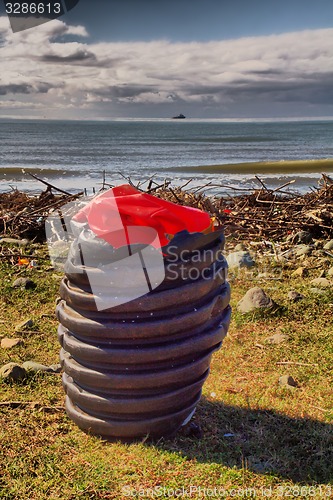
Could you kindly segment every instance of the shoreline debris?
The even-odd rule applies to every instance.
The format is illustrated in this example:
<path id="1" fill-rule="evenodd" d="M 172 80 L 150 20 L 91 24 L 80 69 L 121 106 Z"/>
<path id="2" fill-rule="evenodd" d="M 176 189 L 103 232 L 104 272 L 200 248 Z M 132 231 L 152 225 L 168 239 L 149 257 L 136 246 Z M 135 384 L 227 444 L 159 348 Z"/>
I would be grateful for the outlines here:
<path id="1" fill-rule="evenodd" d="M 200 209 L 209 213 L 216 226 L 224 226 L 226 235 L 232 235 L 235 240 L 272 241 L 279 241 L 297 232 L 308 232 L 313 238 L 330 240 L 333 236 L 333 181 L 327 174 L 322 174 L 318 187 L 303 195 L 282 191 L 286 184 L 271 191 L 256 175 L 260 188 L 241 194 L 237 190 L 231 195 L 218 196 L 205 194 L 211 187 L 211 183 L 191 189 L 189 180 L 182 186 L 171 186 L 169 180 L 162 184 L 155 182 L 153 178 L 148 179 L 146 189 L 143 189 L 144 181 L 135 186 L 130 178 L 126 181 L 142 191 L 175 203 Z M 60 209 L 65 204 L 81 197 L 83 192 L 72 195 L 36 177 L 48 186 L 39 196 L 30 196 L 26 193 L 16 190 L 6 193 L 0 193 L 0 248 L 5 242 L 2 237 L 7 236 L 20 239 L 24 238 L 38 242 L 45 241 L 44 222 L 52 210 Z M 107 188 L 104 177 L 101 191 Z M 54 194 L 52 190 L 61 191 L 61 194 Z"/>

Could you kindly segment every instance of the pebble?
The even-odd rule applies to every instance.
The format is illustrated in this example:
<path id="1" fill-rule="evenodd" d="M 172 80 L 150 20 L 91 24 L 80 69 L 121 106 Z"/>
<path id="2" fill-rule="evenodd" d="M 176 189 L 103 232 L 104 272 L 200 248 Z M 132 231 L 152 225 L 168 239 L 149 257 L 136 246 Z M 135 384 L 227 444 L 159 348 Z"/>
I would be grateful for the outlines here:
<path id="1" fill-rule="evenodd" d="M 5 365 L 0 368 L 0 378 L 7 381 L 20 381 L 27 377 L 28 372 L 33 373 L 41 372 L 50 373 L 59 373 L 61 370 L 61 364 L 56 364 L 48 366 L 38 363 L 31 361 L 26 361 L 21 365 L 11 362 Z"/>
<path id="2" fill-rule="evenodd" d="M 37 286 L 35 282 L 28 278 L 26 278 L 20 277 L 22 278 L 18 278 L 13 282 L 12 287 L 15 288 L 19 288 L 32 289 L 36 287 Z"/>
<path id="3" fill-rule="evenodd" d="M 237 303 L 237 308 L 240 312 L 244 313 L 252 311 L 256 309 L 268 309 L 276 306 L 275 302 L 266 294 L 264 290 L 258 287 L 254 287 L 247 291 L 243 298 Z"/>
<path id="4" fill-rule="evenodd" d="M 15 363 L 12 362 L 5 365 L 0 368 L 0 378 L 1 378 L 6 381 L 19 381 L 23 380 L 26 376 L 26 370 L 19 365 Z"/>
<path id="5" fill-rule="evenodd" d="M 296 277 L 305 277 L 308 273 L 308 272 L 307 268 L 303 267 L 299 267 L 293 272 L 292 272 L 291 276 Z"/>
<path id="6" fill-rule="evenodd" d="M 305 243 L 303 244 L 311 243 L 312 239 L 312 234 L 306 231 L 300 231 L 295 234 L 291 235 L 287 238 L 287 241 L 293 243 L 291 244 L 296 244 Z"/>
<path id="7" fill-rule="evenodd" d="M 32 361 L 27 361 L 22 364 L 22 368 L 23 368 L 28 372 L 40 372 L 57 373 L 61 369 L 60 365 L 53 365 L 49 366 L 45 365 Z"/>
<path id="8" fill-rule="evenodd" d="M 323 246 L 325 247 L 322 247 L 326 250 L 333 250 L 333 239 L 329 241 Z"/>
<path id="9" fill-rule="evenodd" d="M 327 288 L 333 285 L 332 284 L 327 278 L 326 278 L 321 277 L 313 279 L 310 283 L 313 285 L 315 285 L 323 288 Z"/>
<path id="10" fill-rule="evenodd" d="M 18 345 L 22 345 L 23 343 L 22 339 L 18 338 L 8 338 L 6 337 L 1 340 L 1 347 L 4 349 L 9 349 L 14 347 Z"/>
<path id="11" fill-rule="evenodd" d="M 24 330 L 33 326 L 33 321 L 32 319 L 28 319 L 28 320 L 23 321 L 14 327 L 16 332 Z"/>
<path id="12" fill-rule="evenodd" d="M 284 375 L 279 377 L 279 385 L 283 387 L 290 388 L 294 388 L 298 387 L 298 385 L 294 378 L 292 376 L 288 375 Z"/>
<path id="13" fill-rule="evenodd" d="M 229 269 L 246 268 L 250 268 L 254 266 L 255 262 L 248 251 L 237 251 L 229 254 L 226 259 L 228 264 Z"/>
<path id="14" fill-rule="evenodd" d="M 296 291 L 292 290 L 288 292 L 288 297 L 291 301 L 295 302 L 304 299 L 305 297 L 304 295 Z"/>
<path id="15" fill-rule="evenodd" d="M 301 244 L 294 246 L 295 254 L 298 257 L 308 255 L 313 251 L 313 247 L 309 245 Z"/>
<path id="16" fill-rule="evenodd" d="M 272 336 L 266 339 L 268 343 L 277 345 L 282 343 L 288 340 L 289 338 L 289 336 L 285 334 L 281 333 L 277 333 Z"/>

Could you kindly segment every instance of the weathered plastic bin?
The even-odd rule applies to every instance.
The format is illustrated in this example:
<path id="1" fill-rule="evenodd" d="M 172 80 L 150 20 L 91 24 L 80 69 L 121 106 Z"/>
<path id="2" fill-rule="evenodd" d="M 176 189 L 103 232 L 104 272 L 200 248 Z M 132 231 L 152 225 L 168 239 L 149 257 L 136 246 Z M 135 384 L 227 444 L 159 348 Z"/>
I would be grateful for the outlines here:
<path id="1" fill-rule="evenodd" d="M 209 235 L 182 239 L 179 243 L 179 255 L 182 249 L 187 248 L 189 257 L 187 264 L 183 259 L 173 263 L 173 277 L 168 270 L 167 249 L 164 258 L 166 273 L 164 281 L 158 288 L 135 300 L 98 312 L 85 270 L 78 258 L 79 247 L 73 245 L 65 267 L 65 276 L 61 284 L 61 301 L 57 307 L 57 316 L 60 323 L 58 333 L 62 348 L 60 356 L 64 371 L 63 382 L 66 393 L 66 410 L 69 416 L 81 429 L 107 438 L 129 440 L 148 436 L 153 439 L 174 434 L 192 415 L 200 399 L 202 387 L 208 375 L 212 353 L 220 348 L 229 326 L 231 311 L 229 306 L 230 290 L 226 278 L 226 262 L 222 254 L 224 239 L 222 233 L 213 233 Z M 184 265 L 199 270 L 187 278 L 179 274 L 179 279 L 174 280 L 174 271 Z M 96 268 L 90 271 L 102 272 L 98 267 L 98 260 L 107 258 L 110 250 L 103 246 L 95 250 Z M 196 256 L 195 263 L 190 258 L 194 251 Z"/>

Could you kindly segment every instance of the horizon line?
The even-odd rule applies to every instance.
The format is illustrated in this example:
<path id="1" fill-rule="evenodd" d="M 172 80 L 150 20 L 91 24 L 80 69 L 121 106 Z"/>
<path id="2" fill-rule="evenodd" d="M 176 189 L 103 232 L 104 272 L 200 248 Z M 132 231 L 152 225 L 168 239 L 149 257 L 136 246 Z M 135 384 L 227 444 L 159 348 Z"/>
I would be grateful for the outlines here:
<path id="1" fill-rule="evenodd" d="M 57 122 L 88 122 L 105 123 L 117 121 L 138 121 L 147 122 L 151 121 L 158 122 L 175 121 L 172 117 L 118 117 L 106 118 L 102 117 L 90 118 L 56 118 L 36 117 L 4 116 L 0 118 L 0 122 L 13 121 L 30 121 Z M 311 121 L 333 121 L 333 116 L 299 116 L 297 117 L 245 117 L 223 118 L 204 118 L 190 117 L 181 121 L 181 123 L 192 122 L 213 122 L 230 123 L 273 122 L 288 122 Z"/>

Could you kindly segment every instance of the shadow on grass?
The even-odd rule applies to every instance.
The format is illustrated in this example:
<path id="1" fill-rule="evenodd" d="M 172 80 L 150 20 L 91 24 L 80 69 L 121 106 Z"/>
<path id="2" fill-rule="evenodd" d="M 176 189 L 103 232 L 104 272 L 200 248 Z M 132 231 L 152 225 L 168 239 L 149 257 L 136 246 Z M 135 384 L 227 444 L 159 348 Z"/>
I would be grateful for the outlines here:
<path id="1" fill-rule="evenodd" d="M 199 462 L 217 463 L 230 467 L 245 468 L 253 472 L 273 475 L 283 479 L 303 483 L 327 483 L 333 480 L 333 426 L 307 418 L 294 419 L 270 410 L 256 410 L 230 406 L 217 402 L 211 402 L 206 399 L 202 398 L 193 421 L 201 427 L 202 434 L 201 438 L 186 436 L 185 429 L 181 430 L 173 440 L 160 443 L 161 448 L 176 452 L 180 451 L 190 459 L 194 458 Z"/>

